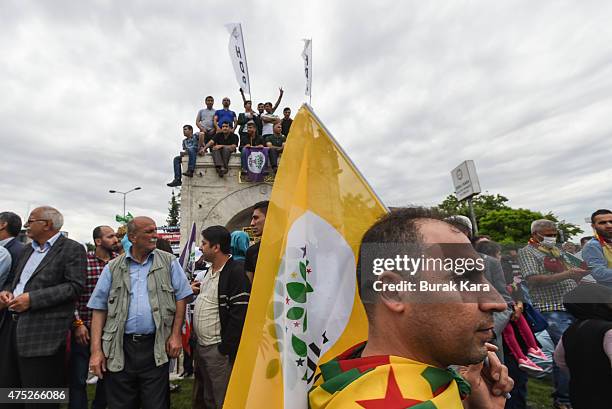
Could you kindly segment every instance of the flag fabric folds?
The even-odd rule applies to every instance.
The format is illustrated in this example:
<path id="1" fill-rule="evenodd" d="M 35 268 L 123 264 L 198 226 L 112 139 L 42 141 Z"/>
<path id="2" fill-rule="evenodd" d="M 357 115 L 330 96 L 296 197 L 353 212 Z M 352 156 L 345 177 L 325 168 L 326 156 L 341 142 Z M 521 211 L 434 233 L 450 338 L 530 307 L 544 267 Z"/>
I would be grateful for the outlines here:
<path id="1" fill-rule="evenodd" d="M 261 408 L 263 403 L 268 408 L 306 409 L 308 405 L 308 391 L 313 385 L 318 364 L 330 360 L 367 337 L 367 322 L 356 284 L 356 266 L 359 243 L 366 230 L 387 210 L 349 159 L 306 103 L 295 117 L 274 184 L 265 224 L 247 317 L 225 402 L 224 408 Z"/>
<path id="2" fill-rule="evenodd" d="M 242 29 L 240 23 L 231 23 L 226 25 L 226 27 L 230 33 L 230 37 L 228 47 L 230 58 L 232 62 L 238 84 L 249 96 L 251 96 L 249 75 Z"/>
<path id="3" fill-rule="evenodd" d="M 303 39 L 304 43 L 304 48 L 302 53 L 302 57 L 304 61 L 304 68 L 306 83 L 305 91 L 305 95 L 311 97 L 312 75 L 312 39 Z"/>

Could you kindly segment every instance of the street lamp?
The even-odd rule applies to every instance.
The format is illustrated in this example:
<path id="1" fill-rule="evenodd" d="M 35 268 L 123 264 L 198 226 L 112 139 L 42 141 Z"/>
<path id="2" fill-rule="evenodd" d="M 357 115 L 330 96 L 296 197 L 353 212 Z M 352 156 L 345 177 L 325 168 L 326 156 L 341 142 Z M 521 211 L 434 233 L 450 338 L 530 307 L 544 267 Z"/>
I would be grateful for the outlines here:
<path id="1" fill-rule="evenodd" d="M 124 192 L 119 191 L 115 190 L 109 190 L 109 193 L 113 194 L 114 193 L 118 193 L 123 195 L 123 216 L 125 219 L 126 213 L 126 195 L 134 191 L 142 189 L 141 187 L 136 187 L 128 191 Z"/>

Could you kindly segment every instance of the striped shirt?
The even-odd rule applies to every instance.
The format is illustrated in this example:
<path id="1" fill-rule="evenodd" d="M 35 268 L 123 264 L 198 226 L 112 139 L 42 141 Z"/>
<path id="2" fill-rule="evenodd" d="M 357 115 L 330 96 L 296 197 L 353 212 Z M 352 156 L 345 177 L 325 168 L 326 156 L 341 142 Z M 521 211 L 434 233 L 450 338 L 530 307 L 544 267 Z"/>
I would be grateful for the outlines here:
<path id="1" fill-rule="evenodd" d="M 571 279 L 567 279 L 556 283 L 535 286 L 534 284 L 529 284 L 530 295 L 533 302 L 533 306 L 541 312 L 565 311 L 563 304 L 563 298 L 565 294 L 575 288 L 577 285 L 575 281 Z M 548 256 L 533 246 L 529 244 L 518 251 L 519 262 L 522 274 L 526 281 L 528 276 L 542 275 L 552 275 L 556 273 L 548 271 L 544 268 L 544 259 Z"/>
<path id="2" fill-rule="evenodd" d="M 211 266 L 208 273 L 203 278 L 200 289 L 200 293 L 196 299 L 194 309 L 194 317 L 193 315 L 194 328 L 199 345 L 205 346 L 217 344 L 221 342 L 221 325 L 219 311 L 219 299 L 218 290 L 220 273 L 225 266 L 225 262 L 217 271 L 213 271 Z"/>

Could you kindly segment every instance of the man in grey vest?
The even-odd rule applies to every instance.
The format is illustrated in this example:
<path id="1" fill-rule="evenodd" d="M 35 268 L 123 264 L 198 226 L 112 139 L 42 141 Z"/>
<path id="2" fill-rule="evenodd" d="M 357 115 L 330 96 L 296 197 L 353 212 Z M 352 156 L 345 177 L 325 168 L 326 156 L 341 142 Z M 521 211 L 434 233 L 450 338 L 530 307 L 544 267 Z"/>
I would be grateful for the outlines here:
<path id="1" fill-rule="evenodd" d="M 137 217 L 127 224 L 127 233 L 132 246 L 127 252 L 108 263 L 101 274 L 88 305 L 93 311 L 91 330 L 91 349 L 90 368 L 97 376 L 105 381 L 109 408 L 117 409 L 128 408 L 170 408 L 168 368 L 169 358 L 177 358 L 181 349 L 181 329 L 184 320 L 186 304 L 192 292 L 184 272 L 172 254 L 156 249 L 157 234 L 155 222 L 147 217 Z"/>

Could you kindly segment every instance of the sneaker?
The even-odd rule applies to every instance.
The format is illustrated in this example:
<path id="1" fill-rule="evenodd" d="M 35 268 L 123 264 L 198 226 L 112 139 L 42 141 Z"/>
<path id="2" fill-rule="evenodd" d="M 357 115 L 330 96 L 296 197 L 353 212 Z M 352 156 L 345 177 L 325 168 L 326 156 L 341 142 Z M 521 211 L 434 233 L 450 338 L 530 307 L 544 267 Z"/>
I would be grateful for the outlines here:
<path id="1" fill-rule="evenodd" d="M 86 383 L 89 385 L 93 385 L 97 383 L 98 379 L 98 377 L 94 375 L 94 376 L 87 380 Z"/>
<path id="2" fill-rule="evenodd" d="M 181 186 L 182 182 L 179 180 L 173 180 L 172 182 L 168 183 L 167 184 L 168 187 L 174 187 Z"/>
<path id="3" fill-rule="evenodd" d="M 543 372 L 544 370 L 539 366 L 533 362 L 528 358 L 524 358 L 522 359 L 518 359 L 518 364 L 519 368 L 530 371 L 537 372 Z"/>
<path id="4" fill-rule="evenodd" d="M 548 361 L 549 359 L 543 352 L 540 348 L 529 348 L 528 351 L 527 355 L 530 357 L 534 357 L 543 360 Z"/>
<path id="5" fill-rule="evenodd" d="M 188 171 L 181 174 L 185 176 L 188 177 L 193 177 L 194 173 L 194 171 Z"/>

